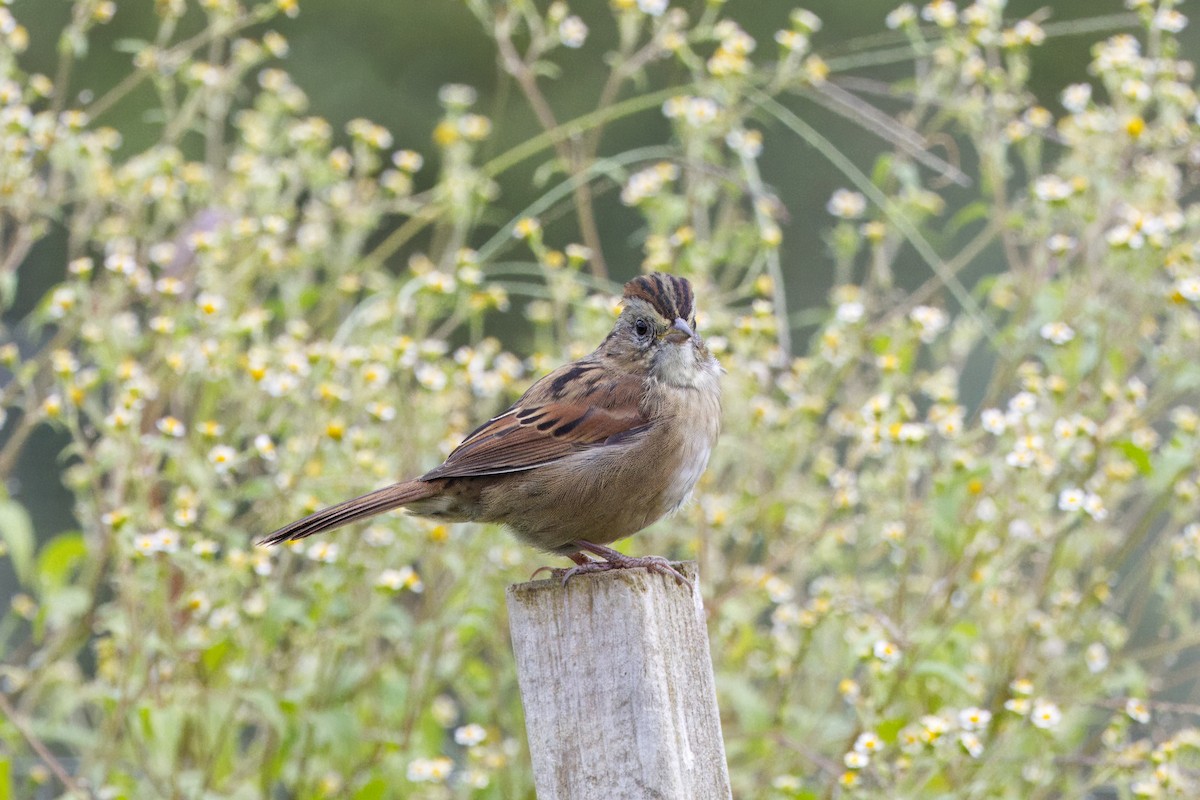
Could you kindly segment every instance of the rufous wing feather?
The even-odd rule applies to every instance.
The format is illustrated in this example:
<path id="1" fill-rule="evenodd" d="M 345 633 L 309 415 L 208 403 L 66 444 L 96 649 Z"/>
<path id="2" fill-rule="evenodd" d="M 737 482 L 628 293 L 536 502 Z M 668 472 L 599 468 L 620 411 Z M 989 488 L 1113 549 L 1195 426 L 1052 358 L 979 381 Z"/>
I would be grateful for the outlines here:
<path id="1" fill-rule="evenodd" d="M 551 403 L 543 406 L 517 407 L 492 420 L 455 449 L 443 464 L 426 474 L 422 479 L 480 476 L 527 470 L 550 463 L 587 448 L 609 444 L 640 432 L 647 422 L 638 414 L 622 413 L 577 403 Z"/>
<path id="2" fill-rule="evenodd" d="M 492 475 L 526 470 L 547 464 L 589 448 L 611 444 L 639 434 L 649 423 L 638 406 L 642 382 L 634 378 L 591 380 L 592 376 L 601 377 L 601 371 L 575 363 L 563 367 L 535 383 L 515 405 L 472 432 L 450 455 L 443 464 L 423 476 L 422 480 Z"/>

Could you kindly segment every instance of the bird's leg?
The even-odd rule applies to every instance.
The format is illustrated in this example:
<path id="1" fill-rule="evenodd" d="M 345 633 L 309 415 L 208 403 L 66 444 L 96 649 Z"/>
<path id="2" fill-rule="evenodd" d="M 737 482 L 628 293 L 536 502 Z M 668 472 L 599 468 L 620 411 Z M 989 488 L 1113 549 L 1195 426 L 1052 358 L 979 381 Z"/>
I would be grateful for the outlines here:
<path id="1" fill-rule="evenodd" d="M 600 572 L 615 569 L 628 569 L 641 567 L 653 572 L 673 577 L 680 583 L 692 588 L 692 584 L 664 558 L 659 556 L 634 557 L 626 555 L 614 549 L 582 540 L 573 543 L 580 551 L 586 551 L 600 557 L 603 561 L 595 561 L 585 558 L 582 552 L 576 553 L 571 556 L 578 565 L 565 571 L 562 577 L 564 585 L 570 578 L 583 573 Z"/>

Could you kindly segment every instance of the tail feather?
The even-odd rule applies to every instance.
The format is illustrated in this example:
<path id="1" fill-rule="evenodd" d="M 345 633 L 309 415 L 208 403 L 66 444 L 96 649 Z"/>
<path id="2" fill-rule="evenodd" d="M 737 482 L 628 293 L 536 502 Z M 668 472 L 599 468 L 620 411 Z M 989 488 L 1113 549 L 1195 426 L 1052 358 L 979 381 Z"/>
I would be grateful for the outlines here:
<path id="1" fill-rule="evenodd" d="M 303 538 L 340 527 L 349 523 L 374 516 L 379 514 L 434 495 L 442 488 L 443 482 L 412 480 L 386 487 L 323 509 L 280 528 L 258 542 L 259 545 L 272 545 Z"/>

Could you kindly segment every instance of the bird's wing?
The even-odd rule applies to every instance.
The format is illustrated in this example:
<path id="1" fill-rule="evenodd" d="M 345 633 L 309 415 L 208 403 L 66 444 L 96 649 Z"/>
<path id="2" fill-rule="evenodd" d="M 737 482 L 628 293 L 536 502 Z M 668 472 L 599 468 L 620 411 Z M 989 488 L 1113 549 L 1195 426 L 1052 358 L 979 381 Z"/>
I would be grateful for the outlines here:
<path id="1" fill-rule="evenodd" d="M 566 365 L 538 381 L 509 409 L 476 429 L 454 450 L 443 464 L 423 476 L 421 480 L 488 475 L 520 471 L 544 465 L 585 449 L 625 442 L 644 431 L 648 421 L 639 408 L 642 382 L 631 376 L 614 376 L 597 365 L 578 363 Z"/>

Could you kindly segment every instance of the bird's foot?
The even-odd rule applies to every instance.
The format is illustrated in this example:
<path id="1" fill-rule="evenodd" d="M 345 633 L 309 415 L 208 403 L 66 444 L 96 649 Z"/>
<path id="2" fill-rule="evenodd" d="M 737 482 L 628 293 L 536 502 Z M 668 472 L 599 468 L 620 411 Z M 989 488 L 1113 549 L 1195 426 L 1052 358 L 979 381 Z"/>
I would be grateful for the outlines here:
<path id="1" fill-rule="evenodd" d="M 672 577 L 679 583 L 693 588 L 691 582 L 685 577 L 665 558 L 658 556 L 635 557 L 626 555 L 614 549 L 584 541 L 580 541 L 575 544 L 582 550 L 598 556 L 604 560 L 596 561 L 588 559 L 579 552 L 570 556 L 577 566 L 567 569 L 552 569 L 551 573 L 556 577 L 560 577 L 564 586 L 573 577 L 580 574 L 603 572 L 618 569 L 644 568 L 651 572 Z"/>

